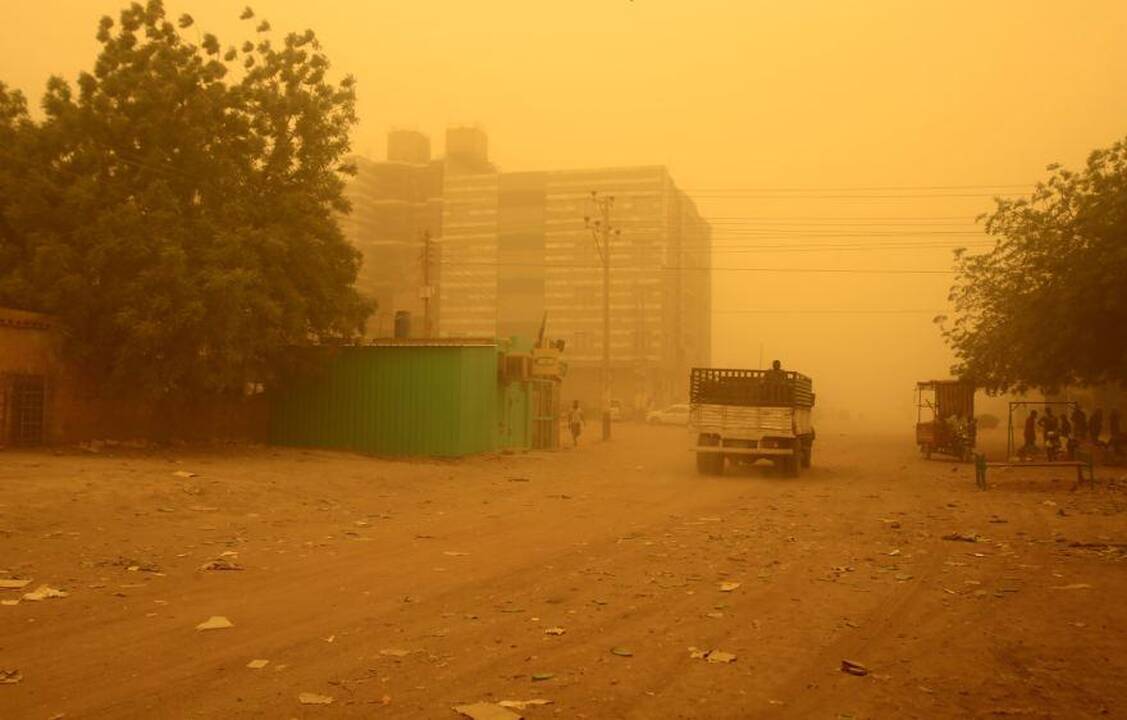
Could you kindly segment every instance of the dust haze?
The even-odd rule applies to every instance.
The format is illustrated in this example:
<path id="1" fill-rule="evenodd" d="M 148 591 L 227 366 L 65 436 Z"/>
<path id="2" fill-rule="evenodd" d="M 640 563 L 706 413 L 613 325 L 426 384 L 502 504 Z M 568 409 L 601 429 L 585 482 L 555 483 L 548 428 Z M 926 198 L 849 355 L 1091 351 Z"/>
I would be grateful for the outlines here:
<path id="1" fill-rule="evenodd" d="M 0 11 L 0 718 L 318 718 L 621 719 L 1127 717 L 1127 436 L 1120 421 L 1127 402 L 1127 2 L 1026 0 L 255 0 L 7 0 Z"/>
<path id="2" fill-rule="evenodd" d="M 918 378 L 947 377 L 951 359 L 930 319 L 945 311 L 949 274 L 809 273 L 808 269 L 949 270 L 952 247 L 983 245 L 975 217 L 992 209 L 992 195 L 1028 192 L 1048 162 L 1074 164 L 1121 133 L 1127 98 L 1121 91 L 1127 60 L 1120 43 L 1127 28 L 1127 7 L 1113 0 L 1066 5 L 1046 2 L 792 3 L 581 0 L 550 4 L 493 0 L 482 3 L 343 3 L 259 2 L 254 8 L 279 28 L 315 28 L 335 67 L 355 74 L 359 82 L 355 152 L 383 159 L 387 130 L 406 127 L 430 134 L 437 147 L 447 125 L 477 124 L 489 133 L 491 158 L 504 172 L 664 164 L 713 225 L 713 365 L 748 367 L 776 358 L 815 377 L 827 417 L 845 410 L 885 429 L 911 422 L 913 384 Z M 52 72 L 72 79 L 97 51 L 92 29 L 110 8 L 82 0 L 8 3 L 0 33 L 0 63 L 8 82 L 35 98 Z M 230 2 L 168 2 L 170 14 L 186 11 L 222 38 L 236 36 L 237 21 Z M 786 273 L 737 268 L 786 268 Z"/>

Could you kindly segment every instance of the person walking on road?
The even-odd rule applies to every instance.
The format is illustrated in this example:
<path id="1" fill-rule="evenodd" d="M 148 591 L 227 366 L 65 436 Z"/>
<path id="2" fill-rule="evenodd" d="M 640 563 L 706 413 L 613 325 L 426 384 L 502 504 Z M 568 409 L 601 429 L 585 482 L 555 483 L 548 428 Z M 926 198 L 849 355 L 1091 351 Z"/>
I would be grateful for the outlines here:
<path id="1" fill-rule="evenodd" d="M 1085 441 L 1088 437 L 1088 421 L 1085 413 L 1081 406 L 1077 404 L 1072 414 L 1072 424 L 1075 437 L 1080 441 Z"/>
<path id="2" fill-rule="evenodd" d="M 573 401 L 572 407 L 568 414 L 568 424 L 573 440 L 573 447 L 577 447 L 579 437 L 585 424 L 583 414 L 578 401 Z"/>
<path id="3" fill-rule="evenodd" d="M 1033 455 L 1036 451 L 1036 432 L 1038 411 L 1034 409 L 1027 417 L 1024 424 L 1024 446 L 1021 452 L 1022 455 Z"/>
<path id="4" fill-rule="evenodd" d="M 1101 408 L 1096 408 L 1091 415 L 1088 423 L 1088 427 L 1090 440 L 1093 446 L 1100 446 L 1100 436 L 1102 432 L 1103 418 L 1103 413 Z"/>

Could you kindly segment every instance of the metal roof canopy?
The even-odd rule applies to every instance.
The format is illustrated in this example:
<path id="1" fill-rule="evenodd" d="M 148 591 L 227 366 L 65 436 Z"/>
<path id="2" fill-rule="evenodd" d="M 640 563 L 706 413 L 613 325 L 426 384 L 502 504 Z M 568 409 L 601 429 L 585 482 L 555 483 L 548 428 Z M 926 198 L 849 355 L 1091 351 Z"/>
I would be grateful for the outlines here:
<path id="1" fill-rule="evenodd" d="M 490 338 L 382 338 L 370 340 L 366 345 L 355 347 L 498 347 L 498 340 Z"/>

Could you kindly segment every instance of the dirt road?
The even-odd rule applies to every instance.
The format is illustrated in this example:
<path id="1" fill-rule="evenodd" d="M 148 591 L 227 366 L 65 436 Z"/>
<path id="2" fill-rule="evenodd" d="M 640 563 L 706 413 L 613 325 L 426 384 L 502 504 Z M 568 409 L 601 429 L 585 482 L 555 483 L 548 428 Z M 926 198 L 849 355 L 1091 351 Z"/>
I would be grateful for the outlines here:
<path id="1" fill-rule="evenodd" d="M 553 703 L 520 711 L 526 718 L 1091 718 L 1127 715 L 1127 481 L 1071 490 L 1071 477 L 1050 472 L 994 474 L 990 491 L 976 492 L 970 467 L 919 460 L 908 440 L 823 435 L 815 449 L 815 469 L 794 481 L 763 470 L 717 478 L 697 477 L 684 430 L 622 425 L 614 442 L 549 454 L 479 458 L 458 462 L 393 462 L 337 453 L 263 448 L 204 451 L 0 454 L 0 578 L 31 578 L 27 588 L 0 591 L 0 667 L 20 682 L 0 684 L 0 718 L 455 718 L 453 704 L 543 698 Z M 68 592 L 67 597 L 10 603 L 43 584 Z M 692 657 L 689 647 L 735 654 L 730 664 Z M 200 632 L 195 627 L 212 616 L 227 617 L 234 627 Z M 866 677 L 841 672 L 843 658 L 865 665 Z M 329 705 L 301 704 L 301 692 L 333 698 Z M 953 532 L 977 536 L 977 543 L 942 539 Z M 242 570 L 199 569 L 213 559 Z"/>

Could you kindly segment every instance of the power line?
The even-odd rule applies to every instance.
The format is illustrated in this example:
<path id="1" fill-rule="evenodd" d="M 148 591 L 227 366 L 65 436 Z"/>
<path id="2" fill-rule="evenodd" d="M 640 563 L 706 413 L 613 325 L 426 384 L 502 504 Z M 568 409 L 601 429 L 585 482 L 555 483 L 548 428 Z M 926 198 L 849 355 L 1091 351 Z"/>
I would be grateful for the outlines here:
<path id="1" fill-rule="evenodd" d="M 954 274 L 954 270 L 901 268 L 819 268 L 797 267 L 749 267 L 699 266 L 653 266 L 633 265 L 623 269 L 638 270 L 682 271 L 734 271 L 768 273 L 884 274 L 895 275 L 943 275 Z M 446 264 L 446 269 L 455 269 L 459 267 L 523 267 L 541 269 L 569 269 L 598 270 L 602 269 L 602 265 L 562 264 L 539 263 L 460 261 L 453 260 Z"/>
<path id="2" fill-rule="evenodd" d="M 883 315 L 906 314 L 921 314 L 934 315 L 941 314 L 948 311 L 942 310 L 914 309 L 858 309 L 838 308 L 816 309 L 807 308 L 789 309 L 731 309 L 711 310 L 712 314 L 821 314 L 844 315 Z"/>
<path id="3" fill-rule="evenodd" d="M 1020 197 L 1027 193 L 1006 192 L 1002 193 L 943 193 L 925 194 L 919 193 L 911 194 L 907 193 L 885 194 L 859 194 L 855 193 L 843 194 L 820 193 L 814 194 L 778 194 L 756 193 L 693 193 L 692 198 L 697 199 L 720 200 L 800 200 L 823 199 L 848 199 L 869 200 L 892 199 L 926 199 L 971 198 Z"/>
<path id="4" fill-rule="evenodd" d="M 720 186 L 698 188 L 689 187 L 680 189 L 685 192 L 736 191 L 761 192 L 813 192 L 836 191 L 858 191 L 941 190 L 983 189 L 996 188 L 1032 188 L 1036 186 L 1027 182 L 1019 184 L 967 184 L 945 185 L 897 185 L 875 186 L 827 186 L 781 187 L 760 186 L 742 187 Z"/>

